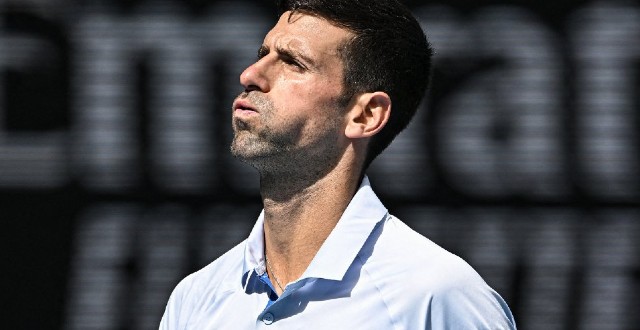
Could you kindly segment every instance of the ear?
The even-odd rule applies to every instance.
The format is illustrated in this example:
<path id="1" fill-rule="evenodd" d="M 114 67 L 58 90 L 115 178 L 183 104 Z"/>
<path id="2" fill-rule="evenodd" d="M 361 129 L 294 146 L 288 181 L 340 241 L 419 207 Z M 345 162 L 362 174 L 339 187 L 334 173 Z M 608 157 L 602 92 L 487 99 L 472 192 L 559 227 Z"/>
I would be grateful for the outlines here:
<path id="1" fill-rule="evenodd" d="M 391 100 L 387 93 L 379 92 L 365 93 L 359 96 L 356 103 L 349 112 L 345 129 L 345 133 L 346 137 L 354 139 L 361 138 L 368 138 L 378 133 L 387 123 L 391 113 Z"/>

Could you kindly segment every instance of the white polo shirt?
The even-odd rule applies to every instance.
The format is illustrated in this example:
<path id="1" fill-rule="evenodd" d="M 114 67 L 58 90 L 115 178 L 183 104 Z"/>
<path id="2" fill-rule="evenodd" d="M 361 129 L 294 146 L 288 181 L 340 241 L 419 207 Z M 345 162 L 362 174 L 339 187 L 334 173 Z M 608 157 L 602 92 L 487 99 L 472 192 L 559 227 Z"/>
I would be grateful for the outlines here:
<path id="1" fill-rule="evenodd" d="M 265 272 L 264 249 L 263 212 L 259 217 L 248 238 L 209 265 L 187 277 L 178 284 L 170 297 L 159 329 L 423 329 L 515 329 L 514 319 L 506 303 L 466 262 L 422 236 L 388 213 L 371 188 L 366 176 L 360 187 L 340 219 L 300 279 L 289 284 L 281 296 L 277 296 Z"/>

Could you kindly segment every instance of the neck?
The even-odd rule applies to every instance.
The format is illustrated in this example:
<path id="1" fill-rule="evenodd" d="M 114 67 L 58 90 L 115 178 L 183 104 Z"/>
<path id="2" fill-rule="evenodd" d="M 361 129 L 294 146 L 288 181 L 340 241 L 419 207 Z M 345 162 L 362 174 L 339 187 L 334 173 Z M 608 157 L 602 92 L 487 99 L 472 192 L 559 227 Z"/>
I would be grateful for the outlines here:
<path id="1" fill-rule="evenodd" d="M 290 173 L 283 175 L 261 174 L 261 192 L 264 208 L 265 252 L 270 264 L 271 271 L 283 286 L 299 278 L 304 272 L 321 246 L 337 223 L 357 189 L 360 182 L 359 171 L 355 171 L 351 168 L 343 168 L 339 166 L 323 175 L 297 175 Z"/>

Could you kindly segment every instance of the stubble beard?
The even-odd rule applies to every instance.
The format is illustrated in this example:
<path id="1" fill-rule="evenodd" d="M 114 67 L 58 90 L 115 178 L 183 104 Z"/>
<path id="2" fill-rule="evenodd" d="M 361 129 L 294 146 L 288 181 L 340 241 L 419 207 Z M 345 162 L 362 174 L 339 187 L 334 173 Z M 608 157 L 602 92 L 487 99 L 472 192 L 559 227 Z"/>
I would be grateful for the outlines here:
<path id="1" fill-rule="evenodd" d="M 259 170 L 265 170 L 273 166 L 268 166 L 272 159 L 291 150 L 294 145 L 296 138 L 292 131 L 282 132 L 276 132 L 269 124 L 275 113 L 275 107 L 272 101 L 265 96 L 255 93 L 241 93 L 240 97 L 248 99 L 259 111 L 260 128 L 252 124 L 236 118 L 233 119 L 233 126 L 234 136 L 230 147 L 231 153 L 235 158 L 250 165 Z"/>
<path id="2" fill-rule="evenodd" d="M 233 156 L 241 161 L 250 165 L 259 170 L 268 168 L 268 164 L 272 162 L 278 156 L 286 153 L 291 150 L 291 144 L 287 142 L 292 137 L 279 135 L 275 134 L 270 127 L 266 126 L 259 132 L 255 133 L 245 129 L 234 132 L 234 137 L 230 149 Z"/>
<path id="3" fill-rule="evenodd" d="M 303 130 L 302 123 L 297 124 L 284 122 L 274 123 L 276 110 L 273 102 L 264 95 L 250 92 L 239 95 L 249 100 L 259 111 L 259 125 L 248 122 L 235 118 L 233 122 L 234 136 L 230 147 L 231 153 L 234 157 L 258 170 L 262 174 L 298 175 L 298 172 L 318 172 L 319 168 L 326 166 L 330 167 L 336 162 L 336 158 L 340 152 L 336 148 L 335 141 L 331 141 L 336 135 L 335 129 L 340 124 L 337 116 L 334 122 L 325 124 L 326 129 L 318 131 L 319 135 L 315 138 L 318 145 L 307 146 L 318 151 L 316 152 L 297 150 L 299 141 Z M 270 126 L 271 123 L 287 129 L 280 130 Z"/>

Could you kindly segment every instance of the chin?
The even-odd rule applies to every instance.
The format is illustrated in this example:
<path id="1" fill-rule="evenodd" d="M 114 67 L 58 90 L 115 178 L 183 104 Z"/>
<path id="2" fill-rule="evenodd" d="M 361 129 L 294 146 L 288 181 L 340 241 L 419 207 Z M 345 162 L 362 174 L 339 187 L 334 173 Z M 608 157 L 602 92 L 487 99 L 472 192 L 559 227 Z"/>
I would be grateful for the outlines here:
<path id="1" fill-rule="evenodd" d="M 230 149 L 232 156 L 246 163 L 251 164 L 254 162 L 258 162 L 262 159 L 268 158 L 264 151 L 254 146 L 249 146 L 245 143 L 240 143 L 235 138 L 231 145 Z"/>

